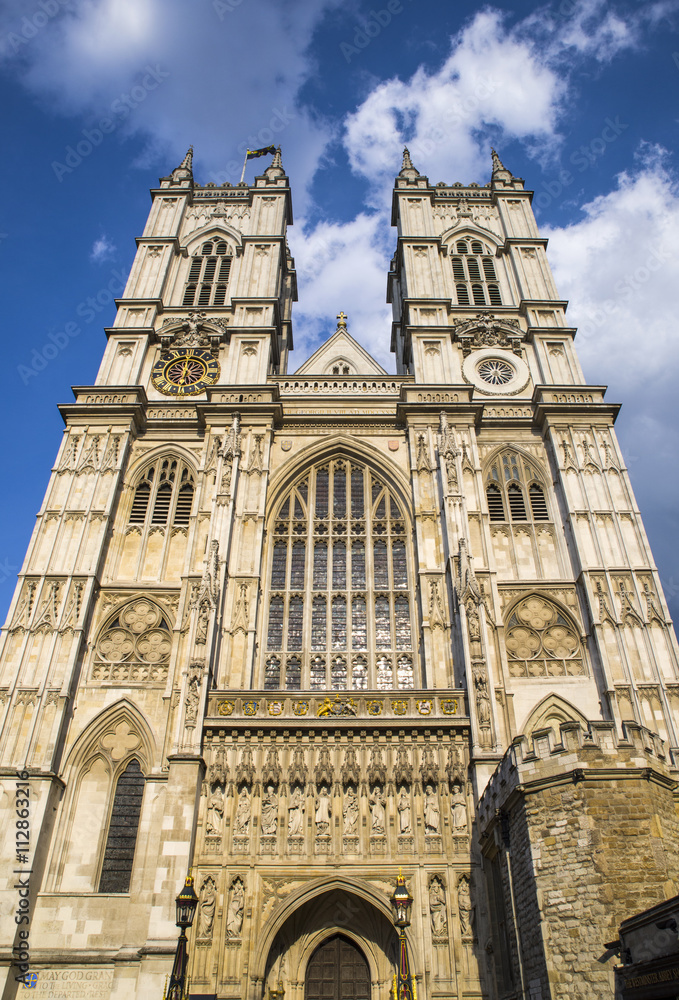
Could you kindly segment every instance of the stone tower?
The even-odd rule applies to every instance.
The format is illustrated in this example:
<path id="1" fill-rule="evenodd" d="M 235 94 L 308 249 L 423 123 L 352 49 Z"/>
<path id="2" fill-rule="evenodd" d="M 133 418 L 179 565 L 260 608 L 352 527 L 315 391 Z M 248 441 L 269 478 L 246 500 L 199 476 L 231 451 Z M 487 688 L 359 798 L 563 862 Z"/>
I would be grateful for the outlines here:
<path id="1" fill-rule="evenodd" d="M 674 633 L 613 428 L 617 407 L 584 380 L 525 187 L 494 155 L 489 185 L 430 185 L 406 152 L 394 189 L 393 220 L 399 234 L 388 283 L 397 376 L 387 374 L 351 335 L 343 311 L 335 333 L 293 374 L 287 374 L 296 275 L 285 237 L 293 207 L 279 152 L 252 185 L 195 185 L 190 154 L 158 187 L 96 381 L 63 407 L 65 434 L 3 634 L 1 683 L 5 902 L 2 911 L 3 1000 L 15 997 L 22 953 L 43 997 L 159 998 L 175 951 L 174 899 L 191 866 L 200 903 L 188 943 L 191 997 L 378 1000 L 391 990 L 397 941 L 389 900 L 401 865 L 415 902 L 407 940 L 419 998 L 609 997 L 613 961 L 598 961 L 623 917 L 675 894 L 679 839 L 675 798 L 679 681 Z M 15 823 L 16 785 L 30 802 L 28 848 Z M 15 879 L 29 879 L 30 893 L 19 895 Z"/>

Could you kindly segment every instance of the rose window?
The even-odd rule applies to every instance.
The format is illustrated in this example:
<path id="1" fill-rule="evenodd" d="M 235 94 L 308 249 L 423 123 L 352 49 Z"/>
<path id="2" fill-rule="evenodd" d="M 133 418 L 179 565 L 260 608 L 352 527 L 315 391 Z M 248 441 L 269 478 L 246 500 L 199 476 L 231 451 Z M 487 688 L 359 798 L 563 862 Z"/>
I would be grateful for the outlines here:
<path id="1" fill-rule="evenodd" d="M 486 359 L 478 365 L 477 370 L 478 374 L 482 380 L 491 385 L 504 385 L 510 382 L 515 377 L 515 372 L 512 366 L 508 363 L 499 359 Z"/>
<path id="2" fill-rule="evenodd" d="M 555 605 L 541 597 L 531 596 L 520 603 L 514 610 L 508 622 L 505 641 L 510 673 L 516 677 L 581 675 L 585 672 L 580 639 L 574 626 Z"/>
<path id="3" fill-rule="evenodd" d="M 92 677 L 97 680 L 124 683 L 164 683 L 167 677 L 169 660 L 172 648 L 172 634 L 169 623 L 159 608 L 149 600 L 140 599 L 127 605 L 112 619 L 107 623 L 97 642 Z"/>

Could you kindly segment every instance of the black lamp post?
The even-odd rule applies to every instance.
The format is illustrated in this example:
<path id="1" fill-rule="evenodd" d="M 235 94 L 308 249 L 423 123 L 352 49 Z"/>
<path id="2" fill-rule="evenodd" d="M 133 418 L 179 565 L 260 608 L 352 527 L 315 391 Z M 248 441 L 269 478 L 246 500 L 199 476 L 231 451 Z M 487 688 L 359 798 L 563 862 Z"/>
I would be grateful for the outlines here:
<path id="1" fill-rule="evenodd" d="M 399 931 L 399 959 L 398 972 L 395 978 L 395 1000 L 417 1000 L 414 985 L 411 974 L 405 934 L 405 930 L 410 924 L 410 910 L 413 903 L 413 899 L 408 890 L 406 884 L 405 877 L 399 872 L 394 893 L 390 900 L 394 908 L 395 914 L 395 924 Z"/>
<path id="2" fill-rule="evenodd" d="M 186 929 L 192 925 L 198 901 L 193 885 L 193 877 L 189 874 L 186 878 L 184 886 L 176 899 L 176 924 L 181 930 L 177 945 L 174 963 L 166 996 L 167 1000 L 185 1000 L 184 987 L 188 961 Z"/>

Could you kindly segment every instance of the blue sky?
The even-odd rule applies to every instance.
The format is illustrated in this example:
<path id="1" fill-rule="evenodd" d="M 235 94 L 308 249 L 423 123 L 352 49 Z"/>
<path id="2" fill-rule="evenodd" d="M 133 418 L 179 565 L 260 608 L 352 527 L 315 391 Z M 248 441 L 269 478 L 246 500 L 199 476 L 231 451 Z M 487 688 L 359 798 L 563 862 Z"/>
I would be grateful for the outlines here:
<path id="1" fill-rule="evenodd" d="M 4 193 L 0 214 L 0 261 L 4 275 L 4 415 L 10 432 L 2 440 L 7 488 L 1 492 L 0 605 L 8 606 L 64 427 L 55 406 L 72 398 L 69 386 L 93 382 L 120 291 L 149 209 L 148 190 L 195 145 L 194 174 L 199 182 L 239 181 L 244 146 L 280 144 L 293 190 L 295 224 L 289 236 L 299 275 L 293 369 L 334 329 L 338 310 L 348 312 L 350 330 L 389 371 L 390 313 L 385 301 L 386 273 L 395 242 L 389 225 L 390 193 L 405 141 L 417 167 L 433 181 L 489 181 L 491 144 L 497 147 L 506 165 L 537 193 L 534 205 L 562 297 L 570 299 L 569 321 L 580 328 L 576 343 L 589 382 L 609 385 L 608 399 L 624 403 L 617 429 L 671 608 L 679 611 L 677 374 L 679 367 L 676 296 L 679 285 L 679 197 L 677 147 L 679 76 L 679 0 L 607 3 L 600 0 L 475 4 L 467 0 L 37 0 L 3 0 L 0 21 Z M 250 180 L 264 161 L 248 166 Z"/>

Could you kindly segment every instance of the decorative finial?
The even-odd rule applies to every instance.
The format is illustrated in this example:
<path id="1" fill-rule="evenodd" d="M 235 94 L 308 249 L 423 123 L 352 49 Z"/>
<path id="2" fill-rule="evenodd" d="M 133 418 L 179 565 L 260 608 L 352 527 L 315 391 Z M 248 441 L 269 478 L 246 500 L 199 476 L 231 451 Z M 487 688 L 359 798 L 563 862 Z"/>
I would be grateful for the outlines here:
<path id="1" fill-rule="evenodd" d="M 419 171 L 414 167 L 408 148 L 404 146 L 402 165 L 400 175 L 401 176 L 412 178 L 419 176 Z"/>
<path id="2" fill-rule="evenodd" d="M 281 149 L 279 145 L 275 150 L 272 162 L 264 171 L 265 176 L 269 178 L 284 176 L 284 169 L 282 164 Z"/>
<path id="3" fill-rule="evenodd" d="M 347 316 L 342 310 L 337 316 L 338 322 L 339 320 L 337 329 L 340 330 L 340 329 L 345 330 L 347 329 L 347 324 L 346 322 Z"/>
<path id="4" fill-rule="evenodd" d="M 498 154 L 494 148 L 491 148 L 492 162 L 492 181 L 509 181 L 513 179 L 512 173 L 504 165 L 500 159 Z"/>
<path id="5" fill-rule="evenodd" d="M 180 183 L 187 180 L 192 181 L 193 177 L 192 172 L 193 146 L 191 145 L 179 166 L 172 171 L 171 178 L 174 183 Z"/>

